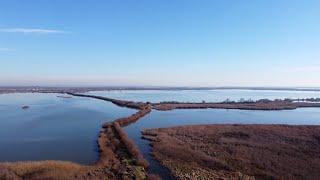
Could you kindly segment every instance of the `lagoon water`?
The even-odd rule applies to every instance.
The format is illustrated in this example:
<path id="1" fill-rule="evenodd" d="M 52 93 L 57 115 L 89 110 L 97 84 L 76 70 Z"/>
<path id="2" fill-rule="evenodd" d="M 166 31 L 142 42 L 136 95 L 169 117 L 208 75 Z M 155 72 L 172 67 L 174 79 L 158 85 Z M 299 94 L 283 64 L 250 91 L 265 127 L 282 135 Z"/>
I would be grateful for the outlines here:
<path id="1" fill-rule="evenodd" d="M 127 116 L 135 112 L 135 110 L 118 107 L 108 102 L 93 99 L 76 97 L 70 98 L 58 98 L 56 94 L 24 93 L 18 94 L 4 94 L 0 95 L 0 161 L 14 161 L 37 160 L 64 160 L 87 164 L 94 163 L 98 157 L 96 140 L 99 131 L 103 122 L 110 121 L 120 117 Z M 22 106 L 31 106 L 23 111 Z"/>
<path id="2" fill-rule="evenodd" d="M 191 102 L 200 102 L 204 101 L 209 102 L 221 102 L 227 99 L 234 101 L 237 101 L 241 99 L 250 100 L 248 99 L 255 100 L 264 99 L 266 98 L 272 100 L 276 99 L 295 98 L 311 98 L 320 97 L 320 91 L 298 91 L 276 90 L 262 90 L 229 89 L 225 90 L 126 90 L 104 91 L 96 91 L 88 92 L 87 94 L 104 96 L 107 97 L 118 99 L 136 101 L 147 102 L 147 101 L 156 103 L 157 102 L 168 101 Z"/>
<path id="3" fill-rule="evenodd" d="M 103 122 L 110 121 L 120 117 L 128 116 L 137 111 L 131 109 L 118 107 L 111 103 L 105 101 L 88 98 L 72 97 L 74 98 L 58 98 L 56 94 L 23 93 L 19 94 L 4 94 L 0 95 L 0 161 L 50 160 L 64 160 L 88 164 L 95 162 L 98 157 L 97 146 L 96 142 L 98 133 Z M 159 174 L 163 177 L 168 178 L 168 170 L 164 168 L 156 161 L 152 158 L 148 141 L 141 139 L 141 130 L 145 128 L 157 128 L 183 125 L 202 124 L 237 124 L 241 123 L 246 124 L 295 124 L 320 125 L 320 108 L 305 108 L 303 109 L 276 111 L 258 111 L 236 110 L 210 109 L 195 109 L 164 111 L 158 111 L 154 110 L 149 114 L 133 124 L 124 128 L 128 135 L 137 145 L 151 165 L 149 170 L 153 173 Z M 166 91 L 136 90 L 134 91 L 111 91 L 87 92 L 91 94 L 126 100 L 158 102 L 165 101 L 180 101 L 184 102 L 191 101 L 200 102 L 203 100 L 208 101 L 238 100 L 242 98 L 254 100 L 264 98 L 274 99 L 281 98 L 297 98 L 320 97 L 320 92 L 314 91 L 271 91 L 249 90 L 204 90 Z M 21 108 L 26 104 L 31 108 L 24 110 Z"/>

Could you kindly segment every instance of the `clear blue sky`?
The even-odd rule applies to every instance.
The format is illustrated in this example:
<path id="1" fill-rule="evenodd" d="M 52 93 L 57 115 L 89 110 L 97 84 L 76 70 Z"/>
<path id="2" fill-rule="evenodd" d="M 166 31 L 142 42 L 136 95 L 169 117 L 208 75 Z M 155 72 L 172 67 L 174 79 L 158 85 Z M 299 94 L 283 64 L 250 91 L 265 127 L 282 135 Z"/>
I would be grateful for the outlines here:
<path id="1" fill-rule="evenodd" d="M 95 85 L 182 86 L 320 86 L 320 0 L 164 0 L 30 0 L 26 1 L 16 0 L 1 0 L 0 5 L 0 85 L 59 85 L 78 86 Z"/>

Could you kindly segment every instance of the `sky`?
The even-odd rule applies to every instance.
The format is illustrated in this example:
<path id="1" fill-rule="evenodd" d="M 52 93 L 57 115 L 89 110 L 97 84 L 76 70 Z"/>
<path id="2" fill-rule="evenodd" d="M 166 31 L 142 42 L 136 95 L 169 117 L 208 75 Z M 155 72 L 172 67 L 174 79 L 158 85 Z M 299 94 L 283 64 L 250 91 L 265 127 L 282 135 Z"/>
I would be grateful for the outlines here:
<path id="1" fill-rule="evenodd" d="M 283 87 L 320 87 L 320 0 L 201 0 L 44 0 L 0 0 L 0 86 L 141 86 L 261 86 L 268 87 L 272 86 Z"/>

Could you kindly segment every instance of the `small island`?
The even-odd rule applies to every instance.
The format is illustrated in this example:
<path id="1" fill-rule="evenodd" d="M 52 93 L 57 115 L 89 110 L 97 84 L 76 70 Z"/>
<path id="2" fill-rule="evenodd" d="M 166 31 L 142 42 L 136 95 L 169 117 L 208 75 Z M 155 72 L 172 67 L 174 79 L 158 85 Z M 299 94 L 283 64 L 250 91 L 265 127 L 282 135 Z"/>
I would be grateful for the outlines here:
<path id="1" fill-rule="evenodd" d="M 22 109 L 25 110 L 29 109 L 31 107 L 29 106 L 22 106 Z"/>

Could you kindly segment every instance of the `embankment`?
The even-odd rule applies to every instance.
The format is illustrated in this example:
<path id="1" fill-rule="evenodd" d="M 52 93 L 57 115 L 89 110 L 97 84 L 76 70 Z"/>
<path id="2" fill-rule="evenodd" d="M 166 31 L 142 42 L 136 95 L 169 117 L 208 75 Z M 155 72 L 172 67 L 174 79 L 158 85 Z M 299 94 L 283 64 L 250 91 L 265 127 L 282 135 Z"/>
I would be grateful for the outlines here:
<path id="1" fill-rule="evenodd" d="M 90 95 L 83 94 L 71 93 L 70 92 L 66 94 L 68 94 L 73 96 L 82 97 L 92 98 L 101 100 L 108 101 L 112 103 L 121 107 L 125 107 L 135 109 L 139 109 L 139 110 L 143 108 L 146 104 L 147 103 L 139 102 L 130 101 L 120 100 L 114 99 L 100 96 Z"/>
<path id="2" fill-rule="evenodd" d="M 127 158 L 132 163 L 139 166 L 146 168 L 148 167 L 148 162 L 144 159 L 142 155 L 132 140 L 130 140 L 126 133 L 122 128 L 123 127 L 135 122 L 147 114 L 151 112 L 151 105 L 145 105 L 137 112 L 128 117 L 118 119 L 112 122 L 105 123 L 103 126 L 98 139 L 100 154 L 100 159 L 98 164 L 107 164 L 112 165 L 112 161 L 114 161 L 114 157 L 118 157 L 122 156 Z M 120 148 L 122 151 L 117 152 Z M 110 154 L 114 154 L 111 157 Z M 125 156 L 122 155 L 125 154 Z"/>
<path id="3" fill-rule="evenodd" d="M 113 174 L 118 174 L 117 178 L 132 178 L 145 179 L 147 174 L 145 170 L 150 164 L 145 160 L 137 147 L 131 139 L 130 139 L 122 128 L 123 127 L 128 125 L 137 121 L 142 117 L 151 112 L 152 108 L 150 104 L 139 102 L 128 101 L 120 100 L 99 96 L 70 93 L 67 94 L 80 97 L 85 97 L 103 100 L 108 101 L 116 105 L 129 108 L 138 109 L 139 111 L 131 115 L 132 116 L 117 119 L 112 122 L 108 122 L 103 125 L 99 135 L 98 142 L 100 157 L 96 165 L 111 167 Z M 130 177 L 126 176 L 130 173 Z"/>
<path id="4" fill-rule="evenodd" d="M 153 104 L 153 108 L 157 110 L 166 111 L 176 109 L 205 109 L 209 108 L 220 109 L 230 109 L 251 110 L 291 110 L 299 108 L 316 107 L 320 107 L 320 103 L 311 103 L 301 102 L 297 103 L 288 101 L 270 101 L 266 102 L 257 102 L 243 103 L 239 102 L 231 103 L 179 103 L 181 102 L 173 103 L 155 103 Z"/>

